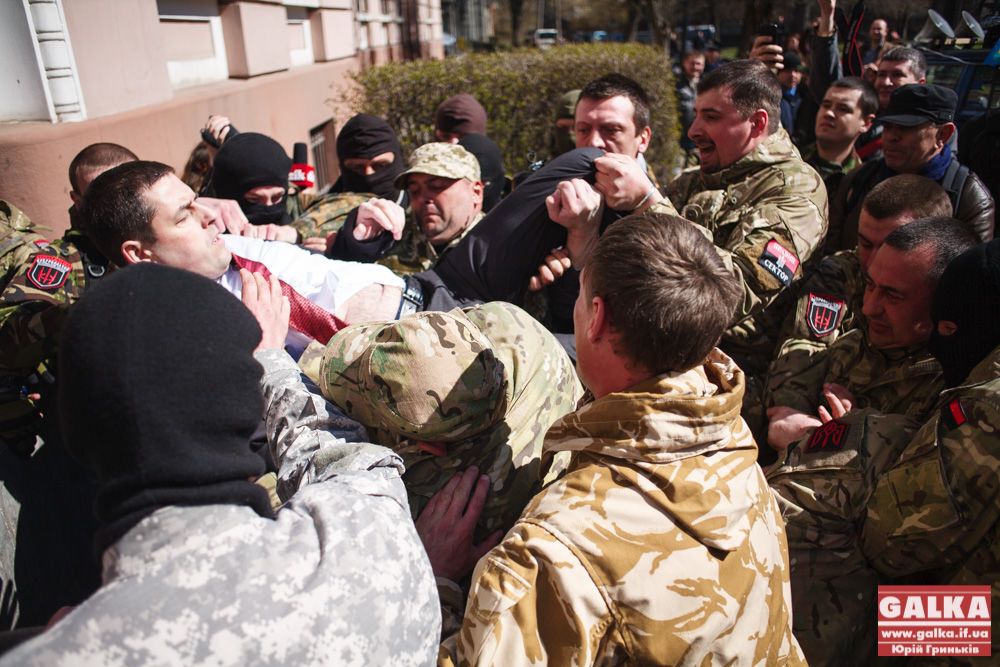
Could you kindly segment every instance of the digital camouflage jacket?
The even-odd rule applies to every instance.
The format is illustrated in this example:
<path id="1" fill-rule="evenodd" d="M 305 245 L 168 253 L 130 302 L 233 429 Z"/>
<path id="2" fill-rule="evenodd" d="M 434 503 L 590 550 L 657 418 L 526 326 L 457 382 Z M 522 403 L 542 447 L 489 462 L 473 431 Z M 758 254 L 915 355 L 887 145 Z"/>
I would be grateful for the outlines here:
<path id="1" fill-rule="evenodd" d="M 441 663 L 465 665 L 771 665 L 804 664 L 792 633 L 786 540 L 780 515 L 756 460 L 757 448 L 740 414 L 744 377 L 739 368 L 721 352 L 715 350 L 703 365 L 683 373 L 653 377 L 629 389 L 600 398 L 559 420 L 546 434 L 545 457 L 569 452 L 574 456 L 566 473 L 536 496 L 507 536 L 477 564 L 460 632 L 442 645 Z M 445 628 L 454 609 L 445 609 Z"/>

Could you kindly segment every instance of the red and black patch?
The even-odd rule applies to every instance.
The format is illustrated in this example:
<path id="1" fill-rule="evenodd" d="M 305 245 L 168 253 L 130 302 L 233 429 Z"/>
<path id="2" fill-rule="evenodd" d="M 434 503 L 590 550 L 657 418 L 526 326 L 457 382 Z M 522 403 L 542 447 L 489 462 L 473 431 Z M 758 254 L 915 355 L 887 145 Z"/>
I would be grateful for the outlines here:
<path id="1" fill-rule="evenodd" d="M 949 431 L 957 428 L 967 422 L 967 417 L 959 399 L 954 399 L 941 408 L 941 421 Z"/>
<path id="2" fill-rule="evenodd" d="M 795 254 L 783 246 L 777 240 L 773 239 L 766 244 L 764 251 L 758 260 L 760 265 L 786 287 L 790 284 L 799 266 L 799 260 Z"/>
<path id="3" fill-rule="evenodd" d="M 846 307 L 846 303 L 828 296 L 808 293 L 808 307 L 806 315 L 806 323 L 809 330 L 817 337 L 824 337 L 834 331 L 840 324 L 843 318 Z"/>
<path id="4" fill-rule="evenodd" d="M 846 441 L 850 427 L 846 424 L 834 420 L 832 420 L 816 428 L 810 437 L 803 452 L 809 453 L 819 451 L 832 451 L 842 449 Z"/>
<path id="5" fill-rule="evenodd" d="M 41 255 L 35 256 L 26 273 L 26 280 L 33 286 L 44 291 L 54 291 L 60 289 L 65 283 L 72 270 L 72 265 L 65 260 L 51 255 Z"/>

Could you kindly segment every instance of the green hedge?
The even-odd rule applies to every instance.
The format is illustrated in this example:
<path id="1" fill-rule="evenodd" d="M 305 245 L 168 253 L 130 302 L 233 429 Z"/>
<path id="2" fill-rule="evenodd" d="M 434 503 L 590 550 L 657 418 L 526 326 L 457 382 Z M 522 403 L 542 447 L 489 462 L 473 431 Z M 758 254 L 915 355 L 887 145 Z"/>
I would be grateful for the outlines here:
<path id="1" fill-rule="evenodd" d="M 580 44 L 562 46 L 548 50 L 522 49 L 504 53 L 474 54 L 434 61 L 395 63 L 370 68 L 351 75 L 358 86 L 341 100 L 352 112 L 364 112 L 383 117 L 395 128 L 406 152 L 433 139 L 433 122 L 435 109 L 445 99 L 460 92 L 471 93 L 482 103 L 488 114 L 488 134 L 502 149 L 507 170 L 511 173 L 527 168 L 533 154 L 539 159 L 547 157 L 557 104 L 561 95 L 609 72 L 618 72 L 637 80 L 651 97 L 653 137 L 647 156 L 662 182 L 678 158 L 677 138 L 679 129 L 671 68 L 661 49 L 638 44 Z"/>

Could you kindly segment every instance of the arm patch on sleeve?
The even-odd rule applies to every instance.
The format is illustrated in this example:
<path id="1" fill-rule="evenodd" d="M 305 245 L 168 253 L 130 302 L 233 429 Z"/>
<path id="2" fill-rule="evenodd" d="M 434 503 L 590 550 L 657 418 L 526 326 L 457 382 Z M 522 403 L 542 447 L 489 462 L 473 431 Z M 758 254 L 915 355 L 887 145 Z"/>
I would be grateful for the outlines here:
<path id="1" fill-rule="evenodd" d="M 837 329 L 843 320 L 846 309 L 846 302 L 830 296 L 810 292 L 807 296 L 808 302 L 806 316 L 806 326 L 815 337 L 825 337 Z"/>
<path id="2" fill-rule="evenodd" d="M 799 260 L 794 253 L 783 246 L 775 239 L 771 239 L 766 245 L 763 252 L 756 262 L 774 277 L 785 287 L 789 286 L 799 266 Z"/>

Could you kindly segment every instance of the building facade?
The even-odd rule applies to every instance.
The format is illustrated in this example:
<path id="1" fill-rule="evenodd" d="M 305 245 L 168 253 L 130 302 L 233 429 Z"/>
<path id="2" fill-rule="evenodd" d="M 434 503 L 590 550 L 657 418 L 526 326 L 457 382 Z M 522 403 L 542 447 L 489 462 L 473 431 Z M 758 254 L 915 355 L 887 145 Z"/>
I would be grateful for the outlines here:
<path id="1" fill-rule="evenodd" d="M 107 141 L 123 144 L 142 158 L 166 162 L 181 171 L 210 113 L 226 115 L 239 130 L 263 132 L 277 139 L 291 155 L 294 142 L 307 142 L 322 185 L 337 178 L 334 139 L 338 125 L 351 112 L 340 103 L 350 73 L 368 65 L 443 55 L 440 0 L 6 0 L 0 3 L 0 42 L 5 45 L 0 68 L 0 197 L 14 203 L 56 236 L 68 225 L 69 188 L 67 168 L 75 153 L 92 142 Z"/>

